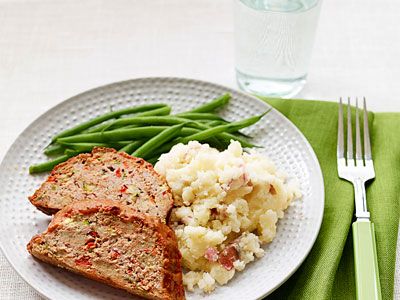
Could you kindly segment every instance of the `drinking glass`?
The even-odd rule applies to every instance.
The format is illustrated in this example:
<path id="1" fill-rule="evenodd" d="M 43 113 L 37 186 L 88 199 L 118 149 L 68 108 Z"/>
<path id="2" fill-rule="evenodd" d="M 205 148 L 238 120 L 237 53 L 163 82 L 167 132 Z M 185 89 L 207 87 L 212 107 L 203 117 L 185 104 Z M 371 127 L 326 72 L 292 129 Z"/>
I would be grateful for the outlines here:
<path id="1" fill-rule="evenodd" d="M 302 89 L 306 82 L 308 68 L 315 36 L 321 4 L 321 0 L 234 0 L 235 32 L 235 50 L 236 72 L 237 81 L 240 88 L 248 92 L 265 96 L 288 98 L 294 96 Z"/>

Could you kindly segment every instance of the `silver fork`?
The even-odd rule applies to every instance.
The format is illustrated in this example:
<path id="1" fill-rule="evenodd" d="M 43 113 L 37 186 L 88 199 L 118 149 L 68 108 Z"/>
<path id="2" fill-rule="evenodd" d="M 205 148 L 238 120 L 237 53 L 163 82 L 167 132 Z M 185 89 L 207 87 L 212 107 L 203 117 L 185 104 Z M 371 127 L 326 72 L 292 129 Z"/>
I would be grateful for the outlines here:
<path id="1" fill-rule="evenodd" d="M 351 182 L 354 187 L 356 221 L 352 224 L 355 268 L 356 290 L 357 299 L 381 299 L 381 295 L 375 239 L 374 225 L 370 220 L 370 214 L 367 209 L 365 183 L 370 180 L 375 178 L 375 174 L 371 151 L 371 147 L 368 124 L 368 116 L 365 97 L 363 100 L 363 130 L 364 152 L 362 148 L 360 128 L 360 121 L 358 105 L 358 100 L 356 97 L 356 112 L 355 129 L 356 131 L 355 156 L 353 150 L 352 125 L 351 117 L 350 98 L 348 98 L 347 113 L 347 149 L 345 157 L 344 129 L 343 122 L 343 109 L 342 98 L 340 98 L 339 105 L 338 128 L 337 155 L 337 164 L 339 177 Z"/>

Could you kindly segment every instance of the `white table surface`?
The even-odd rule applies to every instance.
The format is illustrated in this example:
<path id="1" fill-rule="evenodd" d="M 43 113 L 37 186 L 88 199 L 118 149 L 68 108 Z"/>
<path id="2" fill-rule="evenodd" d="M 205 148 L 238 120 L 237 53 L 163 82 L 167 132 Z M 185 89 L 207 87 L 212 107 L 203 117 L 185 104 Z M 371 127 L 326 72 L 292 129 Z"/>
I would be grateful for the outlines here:
<path id="1" fill-rule="evenodd" d="M 151 76 L 172 76 L 196 78 L 236 87 L 234 73 L 232 0 L 136 0 L 90 1 L 74 0 L 64 1 L 40 0 L 34 1 L 24 0 L 0 1 L 0 160 L 20 132 L 41 114 L 61 101 L 80 92 L 104 84 L 131 78 Z M 324 1 L 309 75 L 309 82 L 299 96 L 308 99 L 336 100 L 340 96 L 366 96 L 371 110 L 400 112 L 400 58 L 400 28 L 399 24 L 400 2 L 391 0 Z M 18 276 L 0 253 L 0 299 L 43 299 Z M 400 300 L 399 257 L 399 248 L 398 244 L 395 298 Z"/>

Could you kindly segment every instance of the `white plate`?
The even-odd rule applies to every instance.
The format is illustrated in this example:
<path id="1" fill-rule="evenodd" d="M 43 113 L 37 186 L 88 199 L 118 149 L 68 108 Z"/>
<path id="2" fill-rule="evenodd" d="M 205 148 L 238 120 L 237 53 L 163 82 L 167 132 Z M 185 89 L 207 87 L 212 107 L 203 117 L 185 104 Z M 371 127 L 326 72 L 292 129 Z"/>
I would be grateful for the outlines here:
<path id="1" fill-rule="evenodd" d="M 195 80 L 172 78 L 145 78 L 116 83 L 91 90 L 67 100 L 45 113 L 30 125 L 17 139 L 9 150 L 0 166 L 0 245 L 6 257 L 17 272 L 34 288 L 43 295 L 51 299 L 138 299 L 126 293 L 76 275 L 64 270 L 45 264 L 33 259 L 26 250 L 26 245 L 33 235 L 45 230 L 50 219 L 32 206 L 27 199 L 45 178 L 47 174 L 32 176 L 28 174 L 28 165 L 46 160 L 42 151 L 54 134 L 66 128 L 100 114 L 107 112 L 111 108 L 116 109 L 139 104 L 161 102 L 170 104 L 175 112 L 187 110 L 229 91 L 233 97 L 229 105 L 222 111 L 222 115 L 230 120 L 240 119 L 266 111 L 270 107 L 258 99 L 225 87 Z M 324 203 L 323 177 L 316 157 L 309 143 L 294 125 L 274 109 L 261 121 L 247 130 L 253 136 L 256 144 L 265 146 L 263 151 L 291 176 L 298 179 L 303 195 L 302 200 L 294 202 L 278 225 L 277 235 L 271 244 L 265 246 L 266 256 L 248 265 L 244 271 L 237 273 L 228 285 L 217 288 L 214 293 L 207 296 L 187 292 L 187 299 L 258 299 L 270 293 L 282 284 L 301 264 L 311 249 L 318 234 L 323 215 Z"/>

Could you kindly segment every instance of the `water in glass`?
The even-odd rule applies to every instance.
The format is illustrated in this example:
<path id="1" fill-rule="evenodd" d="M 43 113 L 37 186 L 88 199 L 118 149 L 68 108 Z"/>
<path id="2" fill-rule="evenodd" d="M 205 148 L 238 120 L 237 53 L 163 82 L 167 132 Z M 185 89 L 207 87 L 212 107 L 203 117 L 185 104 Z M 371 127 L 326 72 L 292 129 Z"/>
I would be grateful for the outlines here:
<path id="1" fill-rule="evenodd" d="M 295 95 L 302 89 L 306 81 L 307 71 L 315 35 L 321 2 L 320 0 L 235 0 L 235 45 L 236 75 L 239 86 L 246 91 L 260 95 L 282 97 L 287 98 Z"/>

